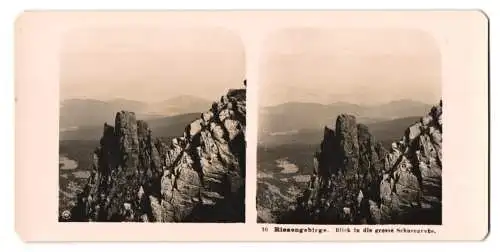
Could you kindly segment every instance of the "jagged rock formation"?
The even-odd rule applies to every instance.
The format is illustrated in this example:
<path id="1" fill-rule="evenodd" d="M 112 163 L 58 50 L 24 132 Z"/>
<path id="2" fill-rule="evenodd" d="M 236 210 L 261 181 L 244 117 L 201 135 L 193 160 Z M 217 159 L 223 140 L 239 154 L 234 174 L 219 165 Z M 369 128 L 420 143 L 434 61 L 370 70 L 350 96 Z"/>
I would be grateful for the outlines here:
<path id="1" fill-rule="evenodd" d="M 408 128 L 399 142 L 393 143 L 390 151 L 385 150 L 374 138 L 365 125 L 357 124 L 354 115 L 341 115 L 336 119 L 335 130 L 325 127 L 324 137 L 319 150 L 314 156 L 315 166 L 314 174 L 308 188 L 298 200 L 294 210 L 284 214 L 279 221 L 283 223 L 359 224 L 441 224 L 441 188 L 442 156 L 441 152 L 442 136 L 442 101 L 438 106 L 434 106 L 429 114 Z"/>
<path id="2" fill-rule="evenodd" d="M 231 90 L 218 101 L 213 103 L 212 108 L 186 127 L 184 135 L 173 139 L 169 144 L 154 137 L 146 122 L 137 120 L 133 112 L 120 111 L 116 114 L 115 127 L 105 124 L 100 144 L 93 154 L 93 171 L 83 191 L 78 197 L 78 203 L 71 211 L 71 221 L 132 221 L 155 222 L 244 222 L 245 163 L 246 89 Z"/>

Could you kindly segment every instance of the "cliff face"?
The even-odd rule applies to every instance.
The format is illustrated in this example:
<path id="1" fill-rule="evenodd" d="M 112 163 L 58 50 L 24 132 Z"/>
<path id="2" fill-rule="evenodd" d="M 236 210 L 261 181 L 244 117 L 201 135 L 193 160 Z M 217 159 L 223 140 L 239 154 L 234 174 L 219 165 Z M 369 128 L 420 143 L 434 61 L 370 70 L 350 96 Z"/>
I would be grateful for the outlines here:
<path id="1" fill-rule="evenodd" d="M 137 120 L 133 112 L 122 111 L 117 113 L 114 126 L 105 124 L 99 147 L 93 152 L 93 171 L 83 191 L 78 197 L 78 203 L 71 211 L 71 221 L 132 221 L 155 222 L 244 222 L 245 161 L 246 89 L 231 90 L 196 120 L 187 126 L 183 136 L 179 136 L 168 143 L 154 137 L 146 122 Z"/>
<path id="2" fill-rule="evenodd" d="M 354 116 L 342 115 L 337 118 L 334 130 L 326 127 L 320 149 L 314 156 L 315 165 L 314 174 L 308 188 L 298 200 L 297 205 L 293 211 L 283 216 L 280 222 L 289 223 L 357 224 L 441 224 L 441 179 L 442 109 L 441 102 L 419 121 L 408 127 L 400 141 L 392 144 L 392 149 L 387 151 L 374 138 L 365 125 L 357 124 Z"/>

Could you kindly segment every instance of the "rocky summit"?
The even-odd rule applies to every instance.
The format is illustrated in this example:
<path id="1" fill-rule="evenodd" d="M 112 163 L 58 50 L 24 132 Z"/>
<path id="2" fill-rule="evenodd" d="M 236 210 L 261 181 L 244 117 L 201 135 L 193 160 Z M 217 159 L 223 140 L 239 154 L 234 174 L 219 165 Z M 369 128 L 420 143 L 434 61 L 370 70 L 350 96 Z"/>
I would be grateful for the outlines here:
<path id="1" fill-rule="evenodd" d="M 357 123 L 355 116 L 343 114 L 337 117 L 334 130 L 325 126 L 323 140 L 319 149 L 314 156 L 314 173 L 308 187 L 298 199 L 292 210 L 282 215 L 279 222 L 284 223 L 345 224 L 441 224 L 442 168 L 442 101 L 438 105 L 433 107 L 429 113 L 407 128 L 400 140 L 393 143 L 391 150 L 386 150 L 370 133 L 368 127 Z"/>
<path id="2" fill-rule="evenodd" d="M 100 145 L 92 154 L 93 164 L 93 171 L 83 190 L 77 197 L 77 204 L 67 213 L 60 218 L 64 221 L 157 222 L 244 222 L 245 164 L 246 89 L 233 89 L 223 96 L 196 120 L 187 125 L 183 135 L 166 142 L 154 137 L 147 123 L 136 119 L 134 112 L 121 111 L 116 114 L 114 127 L 105 123 Z"/>

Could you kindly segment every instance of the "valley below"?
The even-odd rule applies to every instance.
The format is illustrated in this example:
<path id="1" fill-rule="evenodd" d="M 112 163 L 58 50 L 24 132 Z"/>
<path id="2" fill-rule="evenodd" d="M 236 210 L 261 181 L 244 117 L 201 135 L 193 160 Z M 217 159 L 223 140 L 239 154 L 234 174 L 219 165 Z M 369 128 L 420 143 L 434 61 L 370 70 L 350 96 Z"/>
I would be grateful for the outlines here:
<path id="1" fill-rule="evenodd" d="M 100 142 L 96 140 L 92 141 L 92 140 L 83 141 L 79 140 L 68 140 L 64 141 L 60 141 L 59 156 L 59 210 L 60 212 L 70 208 L 76 204 L 76 195 L 81 192 L 84 185 L 90 175 L 91 167 L 91 153 Z"/>
<path id="2" fill-rule="evenodd" d="M 259 215 L 258 222 L 273 223 L 278 210 L 285 209 L 294 201 L 307 186 L 312 170 L 313 160 L 310 156 L 314 151 L 315 147 L 312 145 L 303 145 L 298 144 L 294 145 L 289 145 L 278 147 L 258 147 L 257 176 L 257 206 Z"/>

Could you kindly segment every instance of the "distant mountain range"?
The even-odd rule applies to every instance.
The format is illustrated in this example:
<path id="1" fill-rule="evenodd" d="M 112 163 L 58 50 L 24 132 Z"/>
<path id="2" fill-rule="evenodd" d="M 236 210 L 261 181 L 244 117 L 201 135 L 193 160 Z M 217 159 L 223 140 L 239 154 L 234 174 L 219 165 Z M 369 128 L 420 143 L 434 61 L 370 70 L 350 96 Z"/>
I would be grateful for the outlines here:
<path id="1" fill-rule="evenodd" d="M 322 128 L 314 129 L 303 129 L 294 131 L 275 133 L 261 133 L 259 136 L 259 145 L 266 147 L 274 147 L 282 145 L 314 145 L 323 138 L 325 124 Z M 400 137 L 408 127 L 421 119 L 417 116 L 413 116 L 411 117 L 407 117 L 384 121 L 370 122 L 366 124 L 369 128 L 372 135 L 387 148 L 390 148 L 391 143 Z M 334 127 L 333 123 L 328 127 Z"/>
<path id="2" fill-rule="evenodd" d="M 348 113 L 356 116 L 360 123 L 368 124 L 400 118 L 418 116 L 426 113 L 433 106 L 421 102 L 410 100 L 398 100 L 383 104 L 370 106 L 347 103 L 343 102 L 328 104 L 293 102 L 262 108 L 259 112 L 259 132 L 264 135 L 286 134 L 288 132 L 302 131 L 322 129 L 325 126 L 333 126 L 335 120 L 337 116 L 343 113 Z"/>
<path id="3" fill-rule="evenodd" d="M 65 100 L 61 103 L 60 112 L 60 125 L 61 131 L 66 131 L 77 128 L 84 128 L 90 126 L 102 126 L 104 121 L 114 125 L 113 119 L 118 111 L 125 110 L 134 111 L 138 119 L 148 120 L 202 111 L 211 106 L 212 102 L 198 97 L 186 95 L 182 95 L 159 102 L 155 102 L 149 103 L 124 99 L 116 99 L 108 101 L 103 101 L 92 99 L 73 99 Z"/>
<path id="4" fill-rule="evenodd" d="M 152 119 L 146 120 L 146 121 L 153 132 L 155 132 L 155 136 L 160 137 L 168 138 L 180 135 L 183 133 L 187 125 L 191 122 L 200 117 L 201 112 L 199 113 L 191 113 L 159 118 Z M 102 122 L 98 125 L 90 125 L 77 127 L 70 129 L 60 131 L 60 140 L 97 140 L 101 137 L 104 126 Z M 109 121 L 109 118 L 105 118 L 104 122 L 105 121 Z M 114 125 L 114 122 L 109 122 L 109 124 Z"/>

